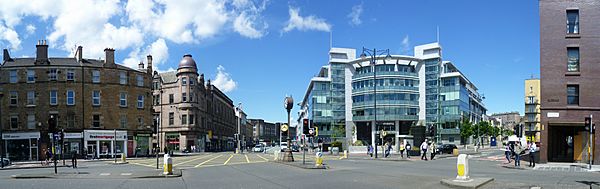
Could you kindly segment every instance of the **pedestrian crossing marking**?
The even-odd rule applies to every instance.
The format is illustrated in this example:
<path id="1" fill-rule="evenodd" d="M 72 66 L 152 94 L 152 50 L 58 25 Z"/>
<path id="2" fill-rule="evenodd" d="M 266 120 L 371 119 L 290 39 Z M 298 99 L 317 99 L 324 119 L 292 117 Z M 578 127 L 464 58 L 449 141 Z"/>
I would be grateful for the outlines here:
<path id="1" fill-rule="evenodd" d="M 225 165 L 232 159 L 234 155 L 232 153 L 229 158 L 222 164 Z"/>
<path id="2" fill-rule="evenodd" d="M 266 161 L 268 161 L 268 159 L 261 156 L 262 155 L 257 154 L 257 156 L 265 160 Z"/>
<path id="3" fill-rule="evenodd" d="M 196 167 L 202 166 L 203 165 L 213 160 L 222 156 L 224 155 L 219 155 L 215 157 L 214 157 L 203 162 L 195 166 Z"/>
<path id="4" fill-rule="evenodd" d="M 245 155 L 245 156 L 247 163 L 250 163 L 250 161 L 247 155 Z"/>
<path id="5" fill-rule="evenodd" d="M 176 166 L 187 163 L 198 160 L 206 158 L 212 156 L 210 155 L 205 155 L 207 156 L 202 156 L 197 158 L 193 158 L 193 159 L 181 162 L 173 165 L 174 166 Z"/>

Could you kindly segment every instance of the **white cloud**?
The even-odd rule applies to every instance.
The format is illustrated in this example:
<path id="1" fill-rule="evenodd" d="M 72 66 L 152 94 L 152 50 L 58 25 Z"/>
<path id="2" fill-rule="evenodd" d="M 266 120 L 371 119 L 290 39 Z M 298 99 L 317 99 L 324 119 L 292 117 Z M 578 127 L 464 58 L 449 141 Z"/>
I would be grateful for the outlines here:
<path id="1" fill-rule="evenodd" d="M 234 31 L 238 32 L 241 35 L 253 39 L 260 38 L 266 35 L 267 33 L 268 24 L 264 21 L 261 22 L 262 17 L 260 16 L 262 12 L 266 9 L 267 0 L 263 0 L 258 7 L 255 3 L 248 0 L 235 0 L 231 3 L 234 7 L 234 13 L 239 12 L 233 22 Z"/>
<path id="2" fill-rule="evenodd" d="M 123 62 L 124 65 L 133 68 L 137 68 L 139 62 L 143 62 L 147 63 L 146 58 L 147 55 L 152 55 L 153 61 L 153 68 L 156 68 L 160 64 L 166 63 L 169 55 L 168 51 L 169 49 L 164 39 L 163 38 L 159 38 L 147 47 L 142 52 L 140 48 L 134 50 L 130 53 L 128 58 L 126 58 Z"/>
<path id="3" fill-rule="evenodd" d="M 0 25 L 0 39 L 3 40 L 8 41 L 11 45 L 10 49 L 16 49 L 16 50 L 20 49 L 21 45 L 21 41 L 18 34 L 15 30 L 5 27 L 2 25 Z"/>
<path id="4" fill-rule="evenodd" d="M 352 9 L 352 11 L 346 16 L 351 19 L 350 20 L 349 23 L 352 25 L 357 26 L 361 24 L 362 23 L 362 19 L 361 21 L 360 17 L 363 11 L 363 5 L 361 2 L 361 4 L 353 6 Z"/>
<path id="5" fill-rule="evenodd" d="M 400 52 L 405 54 L 409 54 L 410 52 L 410 42 L 409 37 L 407 34 L 403 39 L 401 43 Z"/>
<path id="6" fill-rule="evenodd" d="M 295 8 L 290 6 L 289 9 L 289 13 L 290 17 L 287 23 L 286 27 L 284 27 L 282 31 L 284 32 L 288 32 L 295 29 L 298 30 L 303 31 L 314 30 L 319 31 L 330 32 L 331 28 L 331 25 L 327 23 L 324 19 L 311 15 L 307 17 L 303 17 L 299 15 L 299 8 Z"/>
<path id="7" fill-rule="evenodd" d="M 26 26 L 26 33 L 27 35 L 31 35 L 31 34 L 35 33 L 36 29 L 36 27 L 34 25 L 30 24 Z"/>
<path id="8" fill-rule="evenodd" d="M 214 85 L 222 91 L 225 92 L 229 92 L 235 90 L 237 87 L 237 82 L 234 81 L 231 77 L 229 73 L 225 72 L 225 68 L 221 65 L 220 64 L 217 68 L 217 74 L 215 78 L 212 82 L 213 86 Z"/>

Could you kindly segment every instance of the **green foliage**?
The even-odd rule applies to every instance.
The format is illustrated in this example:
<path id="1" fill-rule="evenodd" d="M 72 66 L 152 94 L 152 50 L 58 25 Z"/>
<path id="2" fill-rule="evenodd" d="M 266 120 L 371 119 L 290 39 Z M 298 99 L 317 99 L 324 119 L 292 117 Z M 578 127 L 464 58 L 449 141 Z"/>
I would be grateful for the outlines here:
<path id="1" fill-rule="evenodd" d="M 355 146 L 364 146 L 363 141 L 359 140 L 356 141 L 352 144 Z"/>
<path id="2" fill-rule="evenodd" d="M 474 134 L 473 131 L 473 125 L 467 118 L 463 118 L 462 122 L 460 126 L 460 134 L 463 139 L 464 139 L 468 138 Z"/>
<path id="3" fill-rule="evenodd" d="M 340 151 L 343 151 L 342 144 L 342 142 L 340 141 L 334 141 L 331 143 L 331 147 L 338 147 Z"/>
<path id="4" fill-rule="evenodd" d="M 341 137 L 345 137 L 345 125 L 334 125 L 333 130 L 331 136 L 331 137 L 336 138 Z"/>

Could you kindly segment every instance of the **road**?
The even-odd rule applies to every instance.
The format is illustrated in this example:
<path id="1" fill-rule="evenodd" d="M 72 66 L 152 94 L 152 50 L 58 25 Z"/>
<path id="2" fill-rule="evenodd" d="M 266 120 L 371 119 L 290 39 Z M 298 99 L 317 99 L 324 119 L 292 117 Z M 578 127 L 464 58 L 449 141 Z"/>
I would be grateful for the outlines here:
<path id="1" fill-rule="evenodd" d="M 81 162 L 79 171 L 86 171 L 87 175 L 79 177 L 56 179 L 11 179 L 10 175 L 26 173 L 51 173 L 53 169 L 0 170 L 0 188 L 6 189 L 37 188 L 88 188 L 92 189 L 137 188 L 163 189 L 168 188 L 323 188 L 343 188 L 347 189 L 362 188 L 446 188 L 439 183 L 442 178 L 451 178 L 455 177 L 456 158 L 452 157 L 428 161 L 422 161 L 415 157 L 410 160 L 394 161 L 372 160 L 361 156 L 352 156 L 348 159 L 339 160 L 339 158 L 327 156 L 325 162 L 332 168 L 325 170 L 303 169 L 273 162 L 272 156 L 261 154 L 206 153 L 197 155 L 174 158 L 174 168 L 183 170 L 183 176 L 175 178 L 135 179 L 128 178 L 129 174 L 135 175 L 137 172 L 156 171 L 156 159 L 141 159 L 131 160 L 129 164 L 121 165 L 112 165 L 109 161 Z M 529 188 L 533 186 L 540 186 L 544 188 L 590 188 L 586 183 L 599 181 L 600 173 L 592 173 L 552 171 L 542 171 L 527 169 L 514 169 L 498 160 L 488 160 L 484 156 L 470 159 L 471 177 L 492 177 L 496 180 L 485 188 Z M 69 168 L 60 168 L 58 172 L 68 172 L 74 170 Z M 490 157 L 498 155 L 494 152 L 486 155 Z M 297 161 L 302 155 L 296 155 Z M 398 159 L 395 156 L 389 159 Z"/>

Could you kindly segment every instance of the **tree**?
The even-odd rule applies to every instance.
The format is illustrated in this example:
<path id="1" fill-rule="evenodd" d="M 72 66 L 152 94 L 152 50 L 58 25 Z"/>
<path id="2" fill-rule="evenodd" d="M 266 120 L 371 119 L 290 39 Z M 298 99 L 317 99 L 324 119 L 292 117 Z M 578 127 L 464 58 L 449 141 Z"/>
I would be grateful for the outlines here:
<path id="1" fill-rule="evenodd" d="M 493 136 L 493 128 L 488 121 L 482 121 L 474 125 L 474 133 L 475 131 L 474 138 L 476 138 L 478 140 L 478 144 L 480 144 L 484 141 L 482 141 L 483 137 L 489 136 Z"/>
<path id="2" fill-rule="evenodd" d="M 474 134 L 473 131 L 473 124 L 465 117 L 464 116 L 460 125 L 460 135 L 463 140 L 465 140 L 467 139 Z M 466 147 L 466 142 L 464 144 Z"/>

